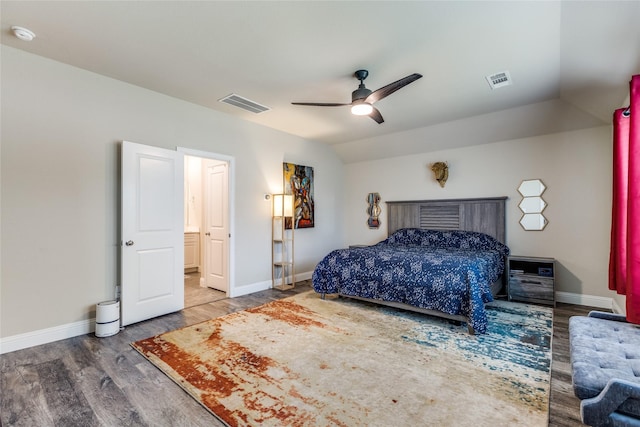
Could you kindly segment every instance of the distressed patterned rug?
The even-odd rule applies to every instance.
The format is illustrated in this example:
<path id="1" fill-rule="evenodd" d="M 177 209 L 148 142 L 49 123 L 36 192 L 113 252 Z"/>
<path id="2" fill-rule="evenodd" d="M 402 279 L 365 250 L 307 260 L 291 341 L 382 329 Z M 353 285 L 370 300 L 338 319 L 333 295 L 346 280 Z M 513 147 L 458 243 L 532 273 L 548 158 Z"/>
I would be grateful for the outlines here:
<path id="1" fill-rule="evenodd" d="M 498 301 L 488 305 L 489 329 L 488 334 L 471 336 L 465 327 L 441 319 L 346 299 L 322 300 L 312 291 L 132 343 L 133 347 L 171 378 L 219 419 L 231 426 L 469 426 L 547 426 L 548 418 L 552 324 L 552 310 L 546 307 Z"/>

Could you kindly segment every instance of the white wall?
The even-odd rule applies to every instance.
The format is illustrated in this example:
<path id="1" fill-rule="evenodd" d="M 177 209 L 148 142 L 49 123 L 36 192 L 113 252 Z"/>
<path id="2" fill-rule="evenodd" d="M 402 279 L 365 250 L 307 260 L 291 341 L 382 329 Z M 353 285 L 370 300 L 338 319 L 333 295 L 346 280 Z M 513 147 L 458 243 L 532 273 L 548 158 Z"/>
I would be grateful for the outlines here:
<path id="1" fill-rule="evenodd" d="M 200 231 L 203 226 L 202 221 L 203 198 L 202 183 L 203 179 L 202 175 L 204 158 L 185 155 L 185 179 L 184 196 L 185 200 L 184 207 L 184 225 L 185 231 Z"/>
<path id="2" fill-rule="evenodd" d="M 118 282 L 119 214 L 119 142 L 125 140 L 172 149 L 181 147 L 232 156 L 235 160 L 235 229 L 232 237 L 235 241 L 235 287 L 239 291 L 270 281 L 270 206 L 262 194 L 282 191 L 282 161 L 311 165 L 315 170 L 316 227 L 296 232 L 296 272 L 309 273 L 319 259 L 342 241 L 342 230 L 338 221 L 342 213 L 342 163 L 329 147 L 253 124 L 188 103 L 2 45 L 1 151 L 2 229 L 1 241 L 0 336 L 4 338 L 91 319 L 97 302 L 113 298 L 115 286 Z"/>
<path id="3" fill-rule="evenodd" d="M 607 289 L 611 196 L 611 130 L 609 125 L 590 129 L 434 152 L 344 165 L 347 182 L 345 228 L 346 244 L 372 244 L 386 237 L 386 201 L 508 196 L 506 217 L 507 243 L 513 254 L 552 257 L 557 259 L 557 291 L 610 298 L 615 295 Z M 542 196 L 548 205 L 544 213 L 550 222 L 544 231 L 524 231 L 519 224 L 520 212 L 517 206 L 521 199 L 517 189 L 522 179 L 541 178 L 548 188 Z M 379 192 L 382 198 L 382 227 L 378 230 L 369 230 L 366 225 L 366 195 L 370 192 Z M 428 166 L 435 161 L 447 161 L 449 165 L 449 178 L 444 189 L 436 182 Z"/>

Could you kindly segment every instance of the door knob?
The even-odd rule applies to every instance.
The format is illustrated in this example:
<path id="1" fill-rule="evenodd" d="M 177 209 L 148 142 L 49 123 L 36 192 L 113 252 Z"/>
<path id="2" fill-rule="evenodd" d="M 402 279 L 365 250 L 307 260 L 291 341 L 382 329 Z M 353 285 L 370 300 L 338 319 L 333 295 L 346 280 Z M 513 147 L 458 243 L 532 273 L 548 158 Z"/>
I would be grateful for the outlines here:
<path id="1" fill-rule="evenodd" d="M 134 245 L 134 241 L 130 240 L 126 242 L 125 245 L 128 246 L 132 246 Z"/>
<path id="2" fill-rule="evenodd" d="M 206 232 L 205 234 L 206 236 L 210 236 L 210 232 Z"/>

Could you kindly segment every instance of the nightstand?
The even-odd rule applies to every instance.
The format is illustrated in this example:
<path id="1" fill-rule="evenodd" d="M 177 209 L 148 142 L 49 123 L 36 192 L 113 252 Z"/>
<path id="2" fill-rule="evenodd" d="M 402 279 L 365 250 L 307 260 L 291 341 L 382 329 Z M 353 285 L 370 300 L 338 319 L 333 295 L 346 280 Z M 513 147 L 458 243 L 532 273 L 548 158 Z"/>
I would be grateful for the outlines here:
<path id="1" fill-rule="evenodd" d="M 555 306 L 555 260 L 551 258 L 516 256 L 509 256 L 507 260 L 508 290 L 508 300 L 513 301 L 517 301 Z"/>

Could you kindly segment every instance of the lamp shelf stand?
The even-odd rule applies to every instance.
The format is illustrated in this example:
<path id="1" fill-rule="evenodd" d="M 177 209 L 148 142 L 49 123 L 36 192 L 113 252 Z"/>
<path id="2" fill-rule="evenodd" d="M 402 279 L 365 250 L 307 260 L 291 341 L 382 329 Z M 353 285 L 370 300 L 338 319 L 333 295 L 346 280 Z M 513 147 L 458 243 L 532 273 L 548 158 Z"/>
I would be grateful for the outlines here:
<path id="1" fill-rule="evenodd" d="M 292 195 L 280 194 L 274 194 L 272 197 L 272 287 L 281 290 L 287 290 L 295 287 L 294 241 L 294 199 Z"/>

